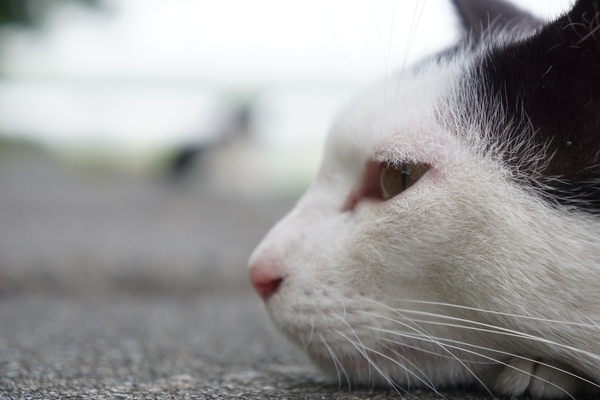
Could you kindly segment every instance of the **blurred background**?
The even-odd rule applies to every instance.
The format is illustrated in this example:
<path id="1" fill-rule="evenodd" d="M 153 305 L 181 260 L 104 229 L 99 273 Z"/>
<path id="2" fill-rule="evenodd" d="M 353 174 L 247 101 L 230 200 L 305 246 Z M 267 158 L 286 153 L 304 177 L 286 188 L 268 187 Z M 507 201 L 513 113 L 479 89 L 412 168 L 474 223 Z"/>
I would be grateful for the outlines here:
<path id="1" fill-rule="evenodd" d="M 273 222 L 285 214 L 309 183 L 319 165 L 322 145 L 336 111 L 364 88 L 405 65 L 456 42 L 461 32 L 448 0 L 347 0 L 282 2 L 273 0 L 3 0 L 0 4 L 0 294 L 26 289 L 80 291 L 106 289 L 186 291 L 227 286 L 247 288 L 245 266 L 248 255 Z M 569 0 L 522 0 L 516 3 L 545 19 L 567 8 Z"/>

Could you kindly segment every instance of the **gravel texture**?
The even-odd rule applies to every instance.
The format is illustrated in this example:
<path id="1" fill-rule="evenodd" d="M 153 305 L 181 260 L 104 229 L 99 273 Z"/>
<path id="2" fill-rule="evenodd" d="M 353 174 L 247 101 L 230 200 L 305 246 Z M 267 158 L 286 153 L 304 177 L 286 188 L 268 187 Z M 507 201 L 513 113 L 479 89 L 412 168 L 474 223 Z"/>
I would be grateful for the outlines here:
<path id="1" fill-rule="evenodd" d="M 11 157 L 0 160 L 0 391 L 0 400 L 13 399 L 240 399 L 382 399 L 402 397 L 393 390 L 348 389 L 324 384 L 315 370 L 274 332 L 259 302 L 246 281 L 246 258 L 270 226 L 292 206 L 291 200 L 253 201 L 212 193 L 197 182 L 181 186 L 161 179 L 138 178 L 74 171 L 44 159 Z M 488 394 L 461 392 L 412 392 L 403 398 L 491 399 Z"/>

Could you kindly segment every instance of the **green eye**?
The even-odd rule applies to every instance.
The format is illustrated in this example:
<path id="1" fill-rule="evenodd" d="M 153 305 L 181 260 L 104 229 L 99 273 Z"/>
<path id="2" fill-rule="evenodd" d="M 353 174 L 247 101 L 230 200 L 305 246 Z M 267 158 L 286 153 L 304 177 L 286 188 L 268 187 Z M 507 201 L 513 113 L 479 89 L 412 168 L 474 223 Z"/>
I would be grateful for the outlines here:
<path id="1" fill-rule="evenodd" d="M 409 188 L 414 184 L 428 171 L 429 167 L 428 165 L 405 162 L 406 163 L 394 164 L 388 164 L 381 170 L 380 181 L 382 200 L 388 200 L 396 196 Z"/>

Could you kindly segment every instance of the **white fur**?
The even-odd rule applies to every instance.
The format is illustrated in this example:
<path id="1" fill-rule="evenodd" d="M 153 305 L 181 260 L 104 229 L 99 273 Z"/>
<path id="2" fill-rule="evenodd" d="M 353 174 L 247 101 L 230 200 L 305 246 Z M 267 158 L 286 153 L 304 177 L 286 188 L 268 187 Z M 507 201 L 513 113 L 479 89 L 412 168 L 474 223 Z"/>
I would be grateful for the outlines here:
<path id="1" fill-rule="evenodd" d="M 294 210 L 269 233 L 250 259 L 252 268 L 271 268 L 285 279 L 266 305 L 270 316 L 281 331 L 299 345 L 326 373 L 349 384 L 393 384 L 404 388 L 425 387 L 435 390 L 448 385 L 478 383 L 499 394 L 519 395 L 527 391 L 535 397 L 569 397 L 600 376 L 600 291 L 596 282 L 600 282 L 600 224 L 597 219 L 551 207 L 513 180 L 514 174 L 491 150 L 485 150 L 485 130 L 452 110 L 464 88 L 458 86 L 459 79 L 473 61 L 467 53 L 442 64 L 433 60 L 372 90 L 345 110 L 332 128 L 319 176 Z M 360 183 L 368 160 L 422 162 L 432 167 L 412 188 L 385 203 L 364 199 L 352 210 L 342 210 L 349 195 Z"/>

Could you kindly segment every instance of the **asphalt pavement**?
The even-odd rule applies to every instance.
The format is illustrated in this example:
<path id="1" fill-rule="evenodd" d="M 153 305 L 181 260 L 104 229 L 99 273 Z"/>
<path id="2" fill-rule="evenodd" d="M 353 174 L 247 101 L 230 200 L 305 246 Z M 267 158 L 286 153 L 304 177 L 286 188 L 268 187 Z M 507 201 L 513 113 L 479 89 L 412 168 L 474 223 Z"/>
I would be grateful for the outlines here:
<path id="1" fill-rule="evenodd" d="M 47 158 L 6 156 L 0 160 L 0 400 L 13 399 L 361 399 L 402 398 L 397 392 L 389 389 L 352 389 L 325 382 L 299 351 L 287 344 L 270 324 L 258 298 L 252 291 L 246 277 L 246 258 L 270 226 L 292 207 L 293 199 L 246 199 L 233 192 L 216 193 L 198 182 L 174 182 L 162 177 L 139 176 L 73 169 Z M 491 399 L 486 393 L 413 391 L 403 398 Z"/>

